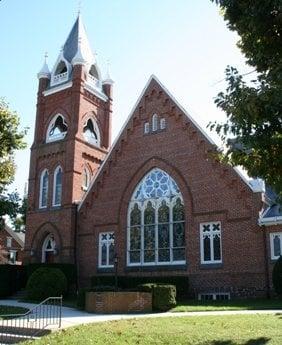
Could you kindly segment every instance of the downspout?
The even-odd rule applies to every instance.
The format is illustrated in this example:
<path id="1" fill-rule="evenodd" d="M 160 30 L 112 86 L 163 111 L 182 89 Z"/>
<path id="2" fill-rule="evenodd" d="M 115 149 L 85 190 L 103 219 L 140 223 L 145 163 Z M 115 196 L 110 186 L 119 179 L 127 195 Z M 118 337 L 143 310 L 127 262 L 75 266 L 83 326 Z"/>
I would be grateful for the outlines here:
<path id="1" fill-rule="evenodd" d="M 266 294 L 268 299 L 270 299 L 270 287 L 269 280 L 270 278 L 269 273 L 268 256 L 268 249 L 267 242 L 266 229 L 264 225 L 262 225 L 263 236 L 264 248 L 265 270 L 266 288 Z"/>
<path id="2" fill-rule="evenodd" d="M 77 251 L 78 253 L 77 245 L 78 227 L 78 205 L 77 201 L 74 205 L 75 207 L 75 211 L 74 228 L 74 263 L 76 271 L 76 292 L 78 292 L 79 282 L 79 271 L 78 262 L 78 258 Z"/>

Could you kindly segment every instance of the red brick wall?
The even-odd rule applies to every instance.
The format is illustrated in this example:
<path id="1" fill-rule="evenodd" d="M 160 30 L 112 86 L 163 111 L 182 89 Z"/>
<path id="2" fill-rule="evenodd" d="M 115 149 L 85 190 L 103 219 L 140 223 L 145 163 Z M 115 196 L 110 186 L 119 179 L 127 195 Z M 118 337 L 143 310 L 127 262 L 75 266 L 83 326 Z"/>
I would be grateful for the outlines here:
<path id="1" fill-rule="evenodd" d="M 5 229 L 1 229 L 0 232 L 0 248 L 5 251 L 7 254 L 7 257 L 10 250 L 16 250 L 17 252 L 17 263 L 20 264 L 22 263 L 23 259 L 23 247 L 8 233 Z M 11 247 L 7 247 L 7 238 L 12 238 L 12 240 Z M 0 264 L 5 263 L 7 262 L 1 262 L 0 260 Z"/>
<path id="2" fill-rule="evenodd" d="M 31 154 L 29 180 L 29 207 L 27 219 L 26 243 L 25 247 L 26 253 L 26 261 L 36 261 L 41 260 L 41 246 L 47 234 L 53 232 L 58 249 L 58 254 L 54 261 L 73 262 L 74 258 L 74 243 L 75 209 L 74 203 L 80 201 L 85 192 L 82 188 L 82 174 L 85 166 L 89 167 L 93 176 L 95 175 L 108 150 L 110 143 L 109 129 L 111 125 L 111 100 L 104 102 L 83 89 L 85 77 L 84 67 L 75 65 L 73 73 L 73 86 L 64 90 L 45 96 L 43 92 L 47 86 L 46 79 L 40 79 L 39 86 L 34 142 L 31 149 Z M 61 141 L 46 143 L 46 135 L 49 123 L 58 112 L 64 116 L 68 126 L 67 136 Z M 83 136 L 83 128 L 85 121 L 89 115 L 95 116 L 101 135 L 101 149 L 86 142 Z M 62 195 L 62 207 L 52 207 L 53 179 L 54 170 L 60 164 L 63 170 Z M 39 209 L 39 193 L 41 172 L 47 168 L 49 172 L 49 183 L 48 206 L 45 210 Z M 35 253 L 33 257 L 29 256 L 31 252 Z"/>
<path id="3" fill-rule="evenodd" d="M 263 232 L 257 224 L 258 213 L 261 207 L 260 194 L 254 194 L 234 170 L 215 161 L 209 153 L 214 148 L 201 133 L 165 93 L 154 79 L 140 102 L 127 126 L 102 169 L 91 191 L 88 195 L 79 212 L 79 257 L 81 281 L 89 283 L 89 277 L 98 274 L 98 236 L 101 231 L 114 231 L 117 254 L 119 258 L 118 275 L 189 275 L 192 290 L 198 291 L 219 290 L 228 290 L 237 295 L 260 294 L 266 287 Z M 186 267 L 178 270 L 167 270 L 160 267 L 149 273 L 139 268 L 128 270 L 126 266 L 127 210 L 129 201 L 136 185 L 148 171 L 155 167 L 159 167 L 171 175 L 180 187 L 184 200 L 186 215 Z M 220 268 L 202 267 L 200 261 L 200 242 L 199 223 L 210 221 L 222 221 L 222 243 L 223 263 Z M 166 119 L 167 127 L 165 131 L 147 135 L 143 134 L 144 122 L 151 121 L 151 116 L 155 113 Z"/>

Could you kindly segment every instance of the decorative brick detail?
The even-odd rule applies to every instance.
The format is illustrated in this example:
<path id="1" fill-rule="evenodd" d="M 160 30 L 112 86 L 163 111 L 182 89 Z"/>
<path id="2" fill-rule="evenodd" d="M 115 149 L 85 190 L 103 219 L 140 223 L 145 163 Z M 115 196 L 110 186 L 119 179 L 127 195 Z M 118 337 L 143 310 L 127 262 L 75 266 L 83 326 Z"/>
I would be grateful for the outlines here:
<path id="1" fill-rule="evenodd" d="M 139 312 L 152 312 L 152 294 L 145 292 L 87 292 L 86 295 L 85 308 L 87 312 L 100 313 L 126 313 L 130 312 L 134 313 Z"/>

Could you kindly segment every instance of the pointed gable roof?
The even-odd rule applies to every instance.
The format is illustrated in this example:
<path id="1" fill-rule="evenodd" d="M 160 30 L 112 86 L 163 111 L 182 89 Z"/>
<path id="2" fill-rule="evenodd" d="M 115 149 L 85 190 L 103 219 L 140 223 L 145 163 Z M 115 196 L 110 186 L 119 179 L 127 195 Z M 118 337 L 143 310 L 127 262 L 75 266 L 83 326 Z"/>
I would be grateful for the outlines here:
<path id="1" fill-rule="evenodd" d="M 88 190 L 83 197 L 79 205 L 78 209 L 79 211 L 91 190 L 95 183 L 99 178 L 101 176 L 105 166 L 109 160 L 113 153 L 118 147 L 119 143 L 122 138 L 123 134 L 129 126 L 135 112 L 139 107 L 142 100 L 146 93 L 151 87 L 153 83 L 156 83 L 172 101 L 186 117 L 189 123 L 192 123 L 194 127 L 198 130 L 206 141 L 213 147 L 218 147 L 215 143 L 193 118 L 178 102 L 174 97 L 158 79 L 155 75 L 151 75 L 151 76 L 142 91 L 135 104 L 128 117 L 115 140 L 110 150 L 102 164 L 98 172 L 94 177 L 92 181 Z M 234 170 L 248 187 L 254 192 L 249 182 L 240 172 L 236 167 Z"/>
<path id="2" fill-rule="evenodd" d="M 82 55 L 87 62 L 87 63 L 92 64 L 94 61 L 94 56 L 91 49 L 90 44 L 88 40 L 84 25 L 82 21 L 81 15 L 79 14 L 73 26 L 63 47 L 63 54 L 65 59 L 70 63 L 71 63 L 78 50 L 79 46 L 79 40 L 80 42 L 80 47 Z"/>

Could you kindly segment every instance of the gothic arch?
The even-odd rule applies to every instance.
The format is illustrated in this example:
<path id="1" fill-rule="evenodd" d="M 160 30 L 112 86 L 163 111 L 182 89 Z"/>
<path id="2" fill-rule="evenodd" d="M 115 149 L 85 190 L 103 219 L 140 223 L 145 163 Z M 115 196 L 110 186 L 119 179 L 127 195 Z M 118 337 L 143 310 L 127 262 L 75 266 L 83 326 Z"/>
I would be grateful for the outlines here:
<path id="1" fill-rule="evenodd" d="M 31 251 L 35 251 L 35 255 L 37 259 L 37 262 L 39 259 L 41 263 L 42 253 L 42 248 L 45 240 L 48 235 L 53 234 L 56 245 L 59 251 L 58 253 L 58 257 L 60 257 L 60 251 L 62 247 L 62 239 L 59 230 L 53 223 L 49 222 L 44 222 L 46 223 L 41 224 L 39 228 L 36 231 L 31 243 Z"/>
<path id="2" fill-rule="evenodd" d="M 181 173 L 178 169 L 168 162 L 158 157 L 153 157 L 146 161 L 138 168 L 129 181 L 121 197 L 119 204 L 119 223 L 122 222 L 123 215 L 128 206 L 128 203 L 137 185 L 148 172 L 154 168 L 159 168 L 163 170 L 169 174 L 175 181 L 179 187 L 181 191 L 186 209 L 186 217 L 189 217 L 191 220 L 191 216 L 194 211 L 194 205 L 192 193 L 189 186 L 187 182 Z"/>

